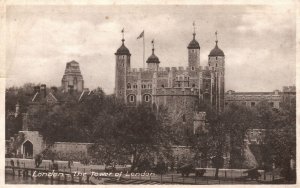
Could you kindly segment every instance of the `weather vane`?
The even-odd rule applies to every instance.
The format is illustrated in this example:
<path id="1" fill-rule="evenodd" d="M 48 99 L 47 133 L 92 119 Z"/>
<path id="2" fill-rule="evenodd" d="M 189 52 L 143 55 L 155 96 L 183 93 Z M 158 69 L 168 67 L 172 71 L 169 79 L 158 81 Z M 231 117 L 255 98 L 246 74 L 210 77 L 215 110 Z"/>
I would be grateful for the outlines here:
<path id="1" fill-rule="evenodd" d="M 195 32 L 195 21 L 193 21 L 193 22 L 194 34 Z"/>
<path id="2" fill-rule="evenodd" d="M 122 34 L 122 40 L 124 40 L 124 28 L 121 30 Z"/>

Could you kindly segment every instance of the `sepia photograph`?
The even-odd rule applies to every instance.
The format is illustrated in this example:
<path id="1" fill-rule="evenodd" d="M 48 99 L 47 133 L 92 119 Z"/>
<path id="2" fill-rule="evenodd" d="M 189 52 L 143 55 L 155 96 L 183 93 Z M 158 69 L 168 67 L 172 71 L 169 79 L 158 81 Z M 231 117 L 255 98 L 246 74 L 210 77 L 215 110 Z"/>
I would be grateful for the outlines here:
<path id="1" fill-rule="evenodd" d="M 7 4 L 5 10 L 5 91 L 4 123 L 5 131 L 5 185 L 19 184 L 121 185 L 127 184 L 144 185 L 257 185 L 268 184 L 297 185 L 296 126 L 296 67 L 297 1 L 287 1 L 286 3 L 262 4 L 171 4 Z"/>

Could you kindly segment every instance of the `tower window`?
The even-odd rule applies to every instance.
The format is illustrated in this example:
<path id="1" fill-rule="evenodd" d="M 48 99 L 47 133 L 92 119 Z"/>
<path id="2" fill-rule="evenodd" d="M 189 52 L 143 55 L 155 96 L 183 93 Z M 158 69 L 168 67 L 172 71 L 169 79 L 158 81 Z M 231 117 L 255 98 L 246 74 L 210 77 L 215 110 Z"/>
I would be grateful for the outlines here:
<path id="1" fill-rule="evenodd" d="M 251 102 L 251 107 L 254 107 L 255 106 L 255 102 Z"/>
<path id="2" fill-rule="evenodd" d="M 137 89 L 137 85 L 135 83 L 133 86 L 134 89 Z"/>
<path id="3" fill-rule="evenodd" d="M 194 71 L 195 69 L 194 65 L 193 67 L 192 65 L 191 70 Z"/>
<path id="4" fill-rule="evenodd" d="M 132 102 L 136 101 L 135 100 L 135 96 L 134 95 L 130 95 L 129 97 L 129 101 Z"/>
<path id="5" fill-rule="evenodd" d="M 131 89 L 131 84 L 129 82 L 127 85 L 127 89 Z"/>
<path id="6" fill-rule="evenodd" d="M 146 102 L 150 102 L 150 95 L 145 95 L 144 99 L 145 101 Z"/>
<path id="7" fill-rule="evenodd" d="M 152 84 L 148 84 L 148 88 L 151 89 L 152 88 Z"/>
<path id="8" fill-rule="evenodd" d="M 164 88 L 164 84 L 162 84 L 161 87 Z"/>

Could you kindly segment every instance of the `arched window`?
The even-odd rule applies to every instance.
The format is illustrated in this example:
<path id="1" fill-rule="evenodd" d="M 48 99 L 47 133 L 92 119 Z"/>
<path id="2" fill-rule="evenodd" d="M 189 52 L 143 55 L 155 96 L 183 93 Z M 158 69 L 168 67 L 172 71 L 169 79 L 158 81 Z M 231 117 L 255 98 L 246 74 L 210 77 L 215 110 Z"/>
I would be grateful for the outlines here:
<path id="1" fill-rule="evenodd" d="M 132 94 L 130 97 L 130 102 L 134 102 L 134 96 Z"/>
<path id="2" fill-rule="evenodd" d="M 147 94 L 145 95 L 144 96 L 144 101 L 146 102 L 150 102 L 151 98 L 151 96 Z"/>
<path id="3" fill-rule="evenodd" d="M 135 102 L 135 95 L 132 94 L 128 96 L 128 102 L 132 103 Z"/>
<path id="4" fill-rule="evenodd" d="M 131 84 L 129 83 L 127 83 L 127 89 L 131 89 Z"/>
<path id="5" fill-rule="evenodd" d="M 193 67 L 192 65 L 191 70 L 194 71 L 195 69 L 194 65 Z"/>

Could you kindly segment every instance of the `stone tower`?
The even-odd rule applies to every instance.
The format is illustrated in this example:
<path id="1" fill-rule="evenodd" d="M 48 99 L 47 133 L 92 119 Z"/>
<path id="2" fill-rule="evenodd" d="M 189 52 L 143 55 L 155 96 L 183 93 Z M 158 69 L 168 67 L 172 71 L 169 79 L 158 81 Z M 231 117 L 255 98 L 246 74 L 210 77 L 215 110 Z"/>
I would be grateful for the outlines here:
<path id="1" fill-rule="evenodd" d="M 224 53 L 218 46 L 217 32 L 215 33 L 216 37 L 216 43 L 214 49 L 212 49 L 208 57 L 208 61 L 209 67 L 211 67 L 214 72 L 214 91 L 215 91 L 213 99 L 213 106 L 215 106 L 218 111 L 223 111 L 224 109 L 225 86 L 225 57 Z"/>
<path id="2" fill-rule="evenodd" d="M 122 99 L 125 101 L 126 101 L 126 74 L 128 69 L 129 71 L 130 67 L 130 57 L 131 55 L 127 47 L 125 46 L 124 41 L 125 41 L 124 36 L 124 28 L 122 31 L 123 36 L 122 40 L 122 44 L 115 54 L 116 58 L 116 66 L 115 71 L 116 69 L 115 78 L 115 93 L 117 98 Z"/>
<path id="3" fill-rule="evenodd" d="M 192 69 L 190 70 L 194 70 L 200 66 L 200 46 L 198 42 L 195 38 L 196 33 L 195 32 L 195 23 L 193 23 L 194 28 L 193 39 L 189 44 L 187 48 L 188 48 L 188 66 Z"/>
<path id="4" fill-rule="evenodd" d="M 79 63 L 73 60 L 73 61 L 67 63 L 66 66 L 65 72 L 62 79 L 62 87 L 63 91 L 67 92 L 70 88 L 73 88 L 73 90 L 78 92 L 82 92 L 84 88 L 84 82 L 83 77 L 80 70 Z"/>

